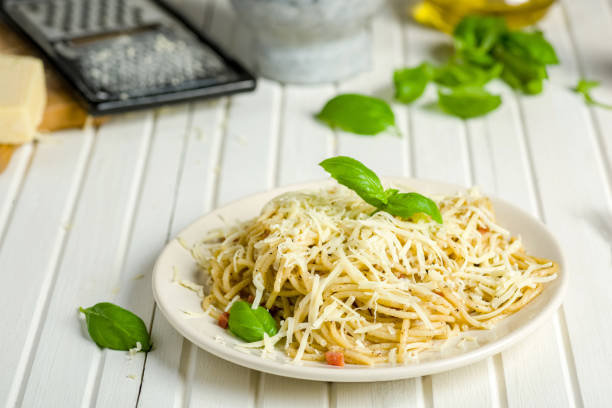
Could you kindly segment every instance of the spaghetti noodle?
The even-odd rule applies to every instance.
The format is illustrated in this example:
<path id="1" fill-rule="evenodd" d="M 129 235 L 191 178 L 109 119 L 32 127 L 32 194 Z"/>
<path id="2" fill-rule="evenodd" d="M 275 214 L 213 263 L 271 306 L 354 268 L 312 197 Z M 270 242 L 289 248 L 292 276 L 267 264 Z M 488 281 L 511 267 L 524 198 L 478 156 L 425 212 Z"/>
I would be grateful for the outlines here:
<path id="1" fill-rule="evenodd" d="M 384 212 L 372 213 L 373 208 L 348 189 L 337 187 L 315 192 L 292 192 L 277 197 L 265 205 L 259 217 L 213 232 L 192 252 L 211 280 L 211 293 L 203 298 L 202 307 L 216 318 L 237 299 L 251 300 L 254 308 L 262 304 L 277 320 L 281 328 L 276 336 L 244 346 L 269 348 L 284 338 L 284 350 L 294 360 L 324 361 L 326 352 L 342 352 L 346 361 L 353 364 L 404 363 L 424 351 L 439 348 L 444 341 L 469 330 L 490 328 L 500 319 L 521 309 L 542 291 L 543 284 L 556 278 L 559 270 L 554 262 L 525 254 L 522 242 L 496 223 L 490 201 L 475 191 L 437 199 L 444 222 L 441 226 L 422 214 L 406 221 Z"/>

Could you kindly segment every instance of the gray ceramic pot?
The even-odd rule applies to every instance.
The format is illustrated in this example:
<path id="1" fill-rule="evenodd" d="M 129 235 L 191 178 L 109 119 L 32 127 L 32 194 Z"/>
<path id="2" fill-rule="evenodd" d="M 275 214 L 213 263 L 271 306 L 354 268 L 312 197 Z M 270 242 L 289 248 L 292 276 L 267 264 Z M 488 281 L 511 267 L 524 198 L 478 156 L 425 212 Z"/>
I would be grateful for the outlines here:
<path id="1" fill-rule="evenodd" d="M 255 43 L 255 56 L 256 68 L 262 76 L 284 82 L 310 84 L 330 82 L 348 77 L 368 69 L 371 64 L 371 48 L 368 22 L 385 0 L 231 0 L 239 18 L 253 32 Z"/>

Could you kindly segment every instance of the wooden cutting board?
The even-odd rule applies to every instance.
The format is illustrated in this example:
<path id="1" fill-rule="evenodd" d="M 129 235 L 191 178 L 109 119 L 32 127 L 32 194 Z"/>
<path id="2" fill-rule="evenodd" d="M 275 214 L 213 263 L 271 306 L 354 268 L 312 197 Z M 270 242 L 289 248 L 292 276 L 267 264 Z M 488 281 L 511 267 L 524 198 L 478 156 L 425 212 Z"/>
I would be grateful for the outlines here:
<path id="1" fill-rule="evenodd" d="M 10 160 L 11 156 L 13 152 L 17 146 L 11 145 L 0 145 L 0 173 L 2 173 L 7 166 Z"/>
<path id="2" fill-rule="evenodd" d="M 71 128 L 76 128 L 84 126 L 88 116 L 87 112 L 73 99 L 66 85 L 56 72 L 45 64 L 45 70 L 47 90 L 47 103 L 43 118 L 38 130 L 41 132 L 49 132 L 62 129 Z M 0 20 L 0 54 L 26 55 L 40 57 L 35 49 L 30 44 L 2 22 Z M 0 145 L 0 173 L 5 169 L 14 150 L 20 146 L 14 145 Z M 93 121 L 94 125 L 98 125 L 103 122 L 106 118 L 95 118 Z"/>

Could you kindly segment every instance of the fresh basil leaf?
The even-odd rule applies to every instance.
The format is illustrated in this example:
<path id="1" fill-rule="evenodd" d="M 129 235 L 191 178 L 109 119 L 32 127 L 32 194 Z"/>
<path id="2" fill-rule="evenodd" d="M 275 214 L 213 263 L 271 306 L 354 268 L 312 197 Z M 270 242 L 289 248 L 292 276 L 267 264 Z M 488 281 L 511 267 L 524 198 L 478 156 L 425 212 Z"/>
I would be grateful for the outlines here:
<path id="1" fill-rule="evenodd" d="M 262 325 L 264 332 L 271 336 L 275 335 L 278 331 L 276 320 L 272 316 L 264 307 L 260 306 L 258 308 L 252 311 L 256 318 Z"/>
<path id="2" fill-rule="evenodd" d="M 600 85 L 600 81 L 595 81 L 583 79 L 580 79 L 573 91 L 582 95 L 583 95 L 584 99 L 587 104 L 601 107 L 607 109 L 612 109 L 612 105 L 603 103 L 595 100 L 590 93 L 592 89 L 596 88 Z"/>
<path id="3" fill-rule="evenodd" d="M 477 65 L 486 68 L 492 67 L 497 63 L 496 59 L 492 56 L 490 52 L 484 53 L 477 50 L 469 49 L 464 49 L 460 51 L 457 51 L 455 55 L 455 59 L 469 63 L 473 65 Z"/>
<path id="4" fill-rule="evenodd" d="M 395 99 L 403 103 L 410 103 L 419 98 L 423 93 L 433 74 L 433 68 L 429 63 L 425 63 L 413 68 L 405 68 L 394 71 L 393 79 L 395 87 Z"/>
<path id="5" fill-rule="evenodd" d="M 228 324 L 229 330 L 238 337 L 248 342 L 255 342 L 263 339 L 264 330 L 262 324 L 254 315 L 250 305 L 244 301 L 236 301 L 232 306 L 229 313 Z"/>
<path id="6" fill-rule="evenodd" d="M 236 301 L 232 306 L 229 313 L 228 326 L 231 333 L 248 342 L 253 342 L 262 340 L 265 332 L 270 336 L 277 333 L 276 321 L 274 319 L 266 309 L 260 306 L 254 311 L 246 301 Z"/>
<path id="7" fill-rule="evenodd" d="M 374 206 L 379 207 L 387 203 L 387 197 L 381 182 L 377 175 L 370 169 L 357 160 L 344 156 L 338 156 L 321 161 L 319 165 L 341 184 L 356 192 L 361 198 L 369 204 Z"/>
<path id="8" fill-rule="evenodd" d="M 558 64 L 559 60 L 553 47 L 544 37 L 542 31 L 525 32 L 527 31 L 511 31 L 504 34 L 501 40 L 506 48 L 513 54 L 532 61 L 545 65 Z"/>
<path id="9" fill-rule="evenodd" d="M 501 79 L 514 89 L 522 90 L 523 85 L 520 78 L 518 78 L 515 74 L 515 73 L 510 70 L 504 68 L 500 76 Z"/>
<path id="10" fill-rule="evenodd" d="M 99 303 L 87 309 L 79 308 L 86 318 L 87 328 L 91 338 L 99 347 L 117 350 L 129 350 L 137 347 L 138 341 L 141 345 L 141 350 L 145 352 L 149 351 L 152 347 L 148 331 L 144 322 L 136 315 L 129 311 L 111 303 Z"/>
<path id="11" fill-rule="evenodd" d="M 407 219 L 418 213 L 423 213 L 427 214 L 435 221 L 440 224 L 442 224 L 442 218 L 437 205 L 434 201 L 420 194 L 413 192 L 408 193 L 397 193 L 389 197 L 388 204 L 384 207 L 384 211 L 396 216 L 402 217 Z"/>
<path id="12" fill-rule="evenodd" d="M 541 93 L 543 90 L 543 80 L 541 79 L 534 79 L 525 83 L 522 88 L 525 93 L 531 95 L 535 95 Z"/>
<path id="13" fill-rule="evenodd" d="M 482 86 L 489 82 L 491 79 L 499 77 L 504 67 L 500 64 L 494 64 L 490 67 L 483 67 L 467 63 L 460 63 L 452 61 L 437 69 L 436 68 L 434 79 L 436 83 L 447 87 L 470 86 Z"/>
<path id="14" fill-rule="evenodd" d="M 389 198 L 395 195 L 400 191 L 396 189 L 386 189 L 384 192 L 385 197 L 386 197 L 388 203 Z"/>
<path id="15" fill-rule="evenodd" d="M 520 90 L 528 94 L 536 94 L 542 91 L 542 80 L 547 78 L 546 66 L 540 63 L 520 56 L 515 54 L 503 45 L 499 44 L 494 47 L 492 52 L 496 59 L 505 66 L 500 77 L 512 87 Z"/>
<path id="16" fill-rule="evenodd" d="M 522 82 L 521 78 L 517 77 L 515 73 L 508 69 L 504 69 L 501 75 L 501 79 L 505 81 L 507 84 L 513 88 L 523 92 L 523 93 L 532 95 L 539 94 L 543 89 L 543 79 L 539 79 L 539 78 L 527 80 L 526 82 Z"/>
<path id="17" fill-rule="evenodd" d="M 461 54 L 465 55 L 467 58 L 476 63 L 488 63 L 490 59 L 487 54 L 498 41 L 501 35 L 508 30 L 504 19 L 496 17 L 471 15 L 465 17 L 458 23 L 453 32 L 453 36 L 457 50 Z"/>
<path id="18" fill-rule="evenodd" d="M 591 90 L 600 86 L 600 82 L 598 81 L 588 80 L 584 79 L 580 79 L 577 84 L 573 89 L 576 92 L 581 94 L 586 98 L 590 98 L 590 92 Z"/>
<path id="19" fill-rule="evenodd" d="M 395 116 L 389 105 L 383 100 L 378 98 L 357 94 L 341 94 L 328 101 L 320 112 L 315 116 L 320 120 L 326 123 L 333 128 L 337 128 L 360 135 L 374 135 L 391 128 L 395 129 Z"/>
<path id="20" fill-rule="evenodd" d="M 483 88 L 457 88 L 447 92 L 438 91 L 439 98 L 438 102 L 440 107 L 446 112 L 452 115 L 460 117 L 465 119 L 484 115 L 496 109 L 501 103 L 501 97 L 488 92 Z"/>

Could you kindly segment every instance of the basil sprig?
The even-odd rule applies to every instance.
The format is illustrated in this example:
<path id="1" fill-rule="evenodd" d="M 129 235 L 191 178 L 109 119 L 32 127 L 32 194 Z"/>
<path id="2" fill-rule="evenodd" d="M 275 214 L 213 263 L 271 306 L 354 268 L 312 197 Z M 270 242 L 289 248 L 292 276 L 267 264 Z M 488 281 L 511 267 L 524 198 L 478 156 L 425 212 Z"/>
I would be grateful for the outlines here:
<path id="1" fill-rule="evenodd" d="M 386 130 L 390 130 L 397 133 L 395 125 L 395 116 L 388 103 L 381 99 L 369 96 L 358 94 L 341 94 L 329 100 L 322 109 L 315 117 L 324 122 L 332 128 L 337 128 L 360 135 L 374 135 Z"/>
<path id="2" fill-rule="evenodd" d="M 418 213 L 426 213 L 436 222 L 442 224 L 442 218 L 437 205 L 430 199 L 415 192 L 407 193 L 400 193 L 395 189 L 384 189 L 379 178 L 373 171 L 357 160 L 347 156 L 339 156 L 323 160 L 319 165 L 341 184 L 356 192 L 364 201 L 373 206 L 379 211 L 384 211 L 390 214 L 406 219 Z"/>
<path id="3" fill-rule="evenodd" d="M 438 104 L 446 113 L 466 119 L 484 115 L 496 109 L 501 103 L 501 97 L 488 93 L 484 87 L 491 79 L 500 78 L 513 88 L 527 94 L 539 94 L 543 89 L 543 82 L 548 77 L 546 66 L 560 62 L 553 47 L 544 37 L 541 31 L 526 31 L 510 30 L 503 18 L 484 16 L 467 16 L 455 27 L 453 34 L 455 52 L 446 63 L 438 67 L 425 62 L 414 68 L 405 68 L 395 71 L 393 78 L 396 90 L 395 97 L 399 102 L 410 103 L 419 98 L 429 82 L 434 82 L 440 87 Z"/>
<path id="4" fill-rule="evenodd" d="M 236 301 L 232 306 L 229 313 L 228 326 L 231 333 L 248 342 L 253 342 L 262 340 L 265 333 L 271 336 L 275 335 L 278 331 L 276 322 L 269 312 L 264 308 L 260 306 L 256 309 L 252 309 L 250 304 L 244 301 Z"/>
<path id="5" fill-rule="evenodd" d="M 584 98 L 585 102 L 590 105 L 598 106 L 607 109 L 612 109 L 612 105 L 603 103 L 598 101 L 593 98 L 591 94 L 591 90 L 599 86 L 601 82 L 592 80 L 580 79 L 576 86 L 573 89 L 574 92 L 581 94 Z"/>
<path id="6" fill-rule="evenodd" d="M 147 328 L 142 319 L 133 313 L 114 304 L 113 303 L 99 303 L 89 308 L 85 309 L 81 307 L 79 311 L 85 315 L 89 334 L 92 339 L 99 347 L 117 350 L 129 350 L 137 347 L 137 343 L 140 343 L 142 351 L 148 352 L 152 346 Z"/>

